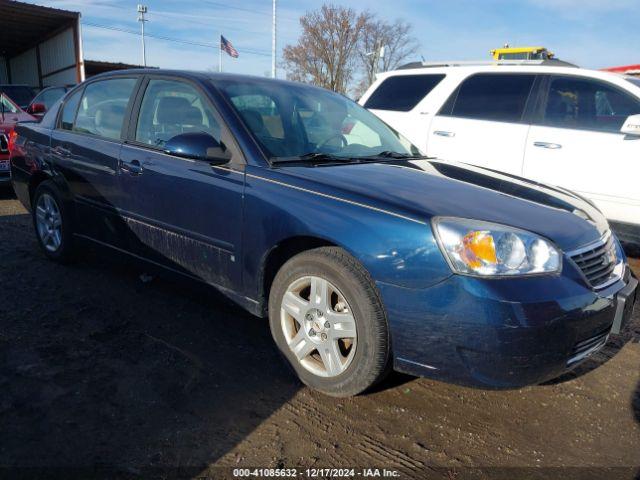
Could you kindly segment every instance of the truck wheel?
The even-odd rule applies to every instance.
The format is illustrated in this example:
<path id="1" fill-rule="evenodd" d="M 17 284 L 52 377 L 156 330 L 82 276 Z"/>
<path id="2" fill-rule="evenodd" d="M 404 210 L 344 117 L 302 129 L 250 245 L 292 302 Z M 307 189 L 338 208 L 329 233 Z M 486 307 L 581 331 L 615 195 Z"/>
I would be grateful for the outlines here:
<path id="1" fill-rule="evenodd" d="M 44 253 L 49 259 L 62 263 L 66 263 L 74 258 L 73 231 L 70 216 L 55 185 L 50 181 L 45 181 L 37 187 L 33 202 L 32 215 L 36 233 L 40 246 Z"/>
<path id="2" fill-rule="evenodd" d="M 385 312 L 377 291 L 367 272 L 355 259 L 342 249 L 334 247 L 323 247 L 298 254 L 285 263 L 275 277 L 269 297 L 269 316 L 271 332 L 278 347 L 303 383 L 328 395 L 342 397 L 357 395 L 377 383 L 388 373 L 391 362 L 390 340 Z"/>

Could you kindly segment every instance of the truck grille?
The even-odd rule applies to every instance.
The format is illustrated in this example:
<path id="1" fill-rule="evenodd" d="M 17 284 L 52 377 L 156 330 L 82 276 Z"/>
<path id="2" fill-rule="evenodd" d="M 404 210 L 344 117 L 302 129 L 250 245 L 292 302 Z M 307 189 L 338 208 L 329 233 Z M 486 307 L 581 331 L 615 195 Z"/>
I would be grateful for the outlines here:
<path id="1" fill-rule="evenodd" d="M 572 259 L 580 269 L 589 283 L 594 288 L 603 288 L 617 279 L 617 275 L 614 271 L 618 261 L 614 239 L 610 231 L 601 240 L 593 244 L 588 247 L 569 254 Z"/>
<path id="2" fill-rule="evenodd" d="M 0 134 L 0 153 L 8 153 L 8 139 L 6 135 L 4 134 Z"/>

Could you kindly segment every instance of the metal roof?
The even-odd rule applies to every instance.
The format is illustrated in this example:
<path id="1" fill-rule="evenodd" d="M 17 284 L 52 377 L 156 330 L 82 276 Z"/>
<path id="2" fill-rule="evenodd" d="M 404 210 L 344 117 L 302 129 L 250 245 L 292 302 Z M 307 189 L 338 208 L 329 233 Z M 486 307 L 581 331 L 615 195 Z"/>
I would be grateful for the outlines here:
<path id="1" fill-rule="evenodd" d="M 94 60 L 86 60 L 85 58 L 84 62 L 86 79 L 106 72 L 130 69 L 141 69 L 146 67 L 140 65 L 128 64 L 120 62 L 113 62 Z M 158 67 L 150 66 L 145 68 L 151 69 L 157 69 Z"/>
<path id="2" fill-rule="evenodd" d="M 0 0 L 0 56 L 12 57 L 27 50 L 43 40 L 76 23 L 80 16 L 79 12 L 74 12 L 9 0 Z"/>

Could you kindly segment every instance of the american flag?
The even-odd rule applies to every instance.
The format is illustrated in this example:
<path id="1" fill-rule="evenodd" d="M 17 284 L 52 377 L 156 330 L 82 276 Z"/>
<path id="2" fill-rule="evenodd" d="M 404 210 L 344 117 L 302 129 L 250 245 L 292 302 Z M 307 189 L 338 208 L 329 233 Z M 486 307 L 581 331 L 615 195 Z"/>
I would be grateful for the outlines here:
<path id="1" fill-rule="evenodd" d="M 221 35 L 221 41 L 220 46 L 221 50 L 225 51 L 228 55 L 234 58 L 238 58 L 239 57 L 239 53 L 238 52 L 233 46 L 225 37 Z"/>

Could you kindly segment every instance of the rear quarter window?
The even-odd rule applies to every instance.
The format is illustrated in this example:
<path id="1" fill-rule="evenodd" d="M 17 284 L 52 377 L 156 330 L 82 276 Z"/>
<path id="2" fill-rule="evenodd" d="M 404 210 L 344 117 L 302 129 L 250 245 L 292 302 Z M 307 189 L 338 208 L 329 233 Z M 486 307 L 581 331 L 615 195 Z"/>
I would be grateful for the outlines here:
<path id="1" fill-rule="evenodd" d="M 369 109 L 401 111 L 410 111 L 445 78 L 445 74 L 423 74 L 421 75 L 410 75 L 392 76 L 383 81 L 367 100 L 364 106 Z"/>

